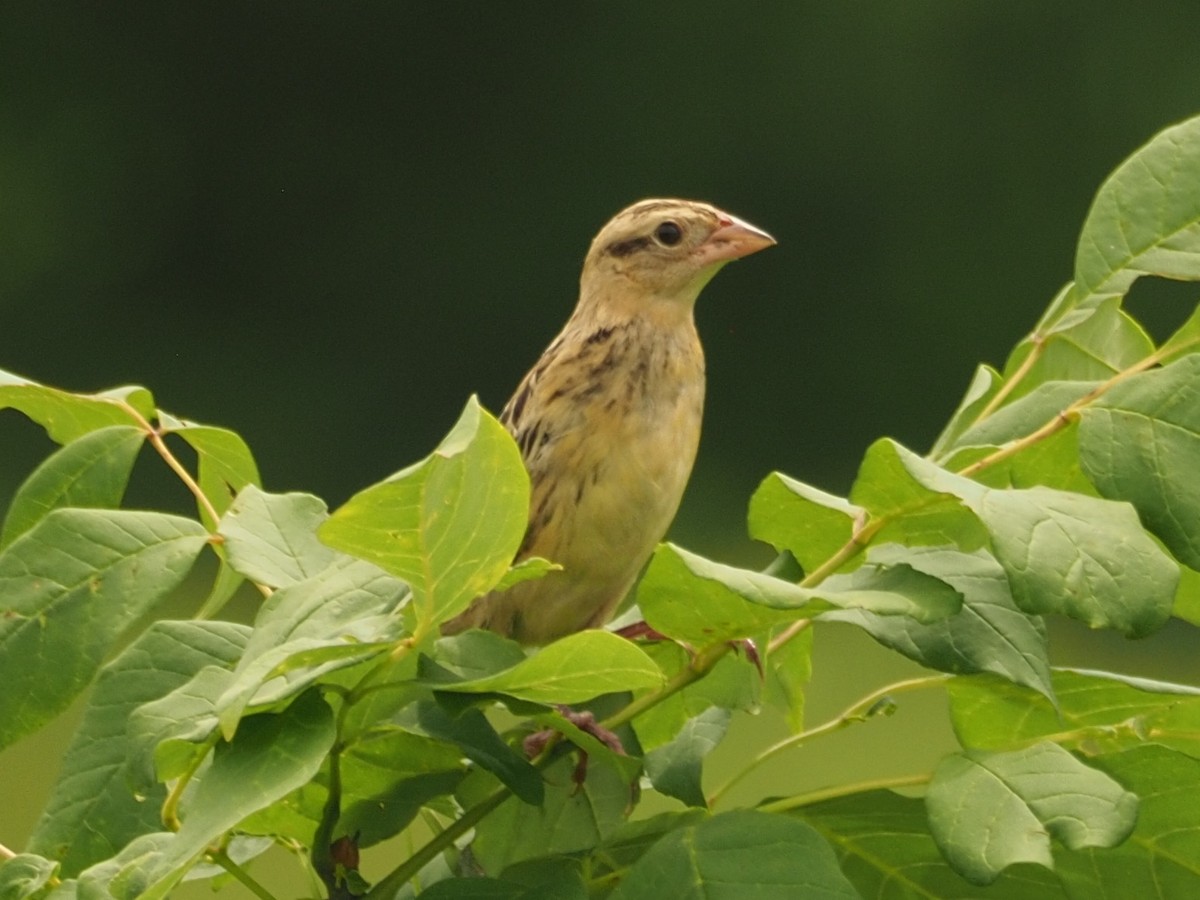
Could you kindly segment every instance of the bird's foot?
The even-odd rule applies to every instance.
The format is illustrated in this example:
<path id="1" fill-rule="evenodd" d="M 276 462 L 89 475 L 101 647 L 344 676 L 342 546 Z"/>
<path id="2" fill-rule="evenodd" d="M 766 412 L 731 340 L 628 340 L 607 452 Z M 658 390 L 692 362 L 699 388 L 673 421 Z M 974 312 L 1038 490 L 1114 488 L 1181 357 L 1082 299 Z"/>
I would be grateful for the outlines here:
<path id="1" fill-rule="evenodd" d="M 575 710 L 563 705 L 559 705 L 555 707 L 565 720 L 580 731 L 596 739 L 614 753 L 623 756 L 627 755 L 620 739 L 614 732 L 600 724 L 592 712 L 585 710 Z M 526 737 L 521 745 L 526 755 L 531 758 L 539 755 L 559 739 L 563 737 L 563 733 L 554 729 L 543 729 Z M 572 774 L 572 781 L 577 787 L 582 786 L 586 778 L 589 758 L 588 751 L 576 745 L 580 757 Z"/>

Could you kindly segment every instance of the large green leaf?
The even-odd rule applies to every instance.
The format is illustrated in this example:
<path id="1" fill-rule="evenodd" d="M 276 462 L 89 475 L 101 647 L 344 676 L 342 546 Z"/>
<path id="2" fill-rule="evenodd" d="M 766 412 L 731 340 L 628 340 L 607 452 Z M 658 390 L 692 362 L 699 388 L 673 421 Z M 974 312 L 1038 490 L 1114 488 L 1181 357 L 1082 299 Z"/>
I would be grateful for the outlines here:
<path id="1" fill-rule="evenodd" d="M 575 759 L 564 756 L 544 768 L 545 798 L 540 804 L 530 805 L 515 797 L 506 801 L 478 825 L 472 848 L 475 858 L 487 874 L 496 875 L 515 863 L 552 855 L 585 852 L 595 847 L 625 820 L 633 791 L 628 779 L 613 765 L 588 765 L 582 784 L 577 780 Z M 490 792 L 495 782 L 489 776 L 467 781 L 460 792 L 460 802 L 467 806 L 484 799 L 480 789 Z"/>
<path id="2" fill-rule="evenodd" d="M 234 741 L 217 746 L 211 765 L 203 774 L 183 809 L 183 822 L 173 841 L 146 876 L 153 882 L 145 898 L 166 897 L 179 876 L 193 864 L 207 848 L 251 814 L 268 806 L 315 777 L 336 736 L 333 712 L 317 692 L 305 694 L 282 713 L 257 716 L 243 722 Z"/>
<path id="3" fill-rule="evenodd" d="M 141 429 L 131 426 L 111 426 L 90 432 L 70 442 L 48 457 L 24 482 L 13 497 L 0 538 L 0 548 L 5 547 L 55 509 L 66 507 L 111 508 L 118 506 L 124 494 L 134 462 L 146 435 Z"/>
<path id="4" fill-rule="evenodd" d="M 202 526 L 193 520 L 159 513 L 112 510 L 58 509 L 11 544 L 0 556 L 0 680 L 6 687 L 0 694 L 0 747 L 30 732 L 62 710 L 89 683 L 116 640 L 183 580 L 208 538 Z"/>
<path id="5" fill-rule="evenodd" d="M 1106 897 L 1146 900 L 1186 900 L 1200 895 L 1200 785 L 1200 761 L 1151 744 L 1098 758 L 1093 763 L 1140 797 L 1137 828 L 1126 842 L 1112 850 L 1086 850 L 1056 855 L 1056 869 L 1071 898 L 1081 900 Z"/>
<path id="6" fill-rule="evenodd" d="M 1072 849 L 1115 846 L 1130 834 L 1137 818 L 1137 797 L 1105 774 L 1087 766 L 1055 743 L 1043 742 L 1012 753 L 972 750 L 946 757 L 938 767 L 925 796 L 931 830 L 943 854 L 966 880 L 979 884 L 991 883 L 1006 867 L 1018 863 L 1035 863 L 1052 869 L 1051 837 Z"/>
<path id="7" fill-rule="evenodd" d="M 535 702 L 567 704 L 583 702 L 602 694 L 658 687 L 664 681 L 663 673 L 645 653 L 631 642 L 607 631 L 591 630 L 570 635 L 544 647 L 507 670 L 474 680 L 437 683 L 440 690 L 473 693 L 500 693 Z"/>
<path id="8" fill-rule="evenodd" d="M 1123 295 L 1138 276 L 1152 275 L 1185 280 L 1200 280 L 1200 190 L 1200 120 L 1200 116 L 1163 130 L 1119 166 L 1100 188 L 1082 228 L 1076 253 L 1074 308 L 1092 308 L 1108 297 Z"/>
<path id="9" fill-rule="evenodd" d="M 670 544 L 660 545 L 638 589 L 638 602 L 647 622 L 662 634 L 699 646 L 754 636 L 779 623 L 810 617 L 835 609 L 859 607 L 887 615 L 907 615 L 925 619 L 937 618 L 957 611 L 962 598 L 944 583 L 904 565 L 890 568 L 868 565 L 848 574 L 833 576 L 816 588 L 807 588 L 767 575 L 714 562 Z"/>
<path id="10" fill-rule="evenodd" d="M 748 520 L 751 538 L 768 542 L 778 550 L 788 549 L 807 571 L 812 571 L 841 548 L 851 537 L 855 518 L 864 511 L 846 501 L 776 472 L 768 476 L 760 485 L 751 498 Z"/>
<path id="11" fill-rule="evenodd" d="M 312 578 L 294 583 L 273 593 L 260 610 L 251 639 L 217 706 L 224 736 L 231 737 L 247 707 L 276 704 L 297 694 L 327 673 L 384 653 L 403 632 L 399 611 L 408 595 L 404 584 L 370 563 L 341 555 Z"/>
<path id="12" fill-rule="evenodd" d="M 115 854 L 136 836 L 161 830 L 160 809 L 166 790 L 155 784 L 135 790 L 136 775 L 130 769 L 135 752 L 126 731 L 128 716 L 136 707 L 170 693 L 206 665 L 232 665 L 243 648 L 250 629 L 230 622 L 157 622 L 102 670 L 81 722 L 63 758 L 62 769 L 27 847 L 30 851 L 59 860 L 66 877 Z"/>
<path id="13" fill-rule="evenodd" d="M 1177 558 L 1193 568 L 1200 568 L 1200 441 L 1200 354 L 1191 354 L 1164 368 L 1130 377 L 1083 410 L 1079 438 L 1080 456 L 1084 469 L 1104 496 L 1132 503 L 1149 529 L 1159 536 Z"/>
<path id="14" fill-rule="evenodd" d="M 1015 602 L 1026 612 L 1037 614 L 1056 612 L 1075 617 L 1094 627 L 1114 627 L 1131 636 L 1142 636 L 1161 626 L 1169 616 L 1179 578 L 1178 566 L 1143 529 L 1131 505 L 1042 487 L 1020 490 L 995 490 L 949 472 L 889 441 L 899 463 L 927 492 L 955 497 L 983 523 L 989 533 L 994 554 L 1007 573 Z"/>
<path id="15" fill-rule="evenodd" d="M 788 817 L 747 810 L 731 812 L 669 832 L 635 863 L 610 900 L 661 900 L 665 893 L 682 900 L 708 900 L 713 897 L 746 900 L 772 900 L 786 896 L 814 900 L 858 900 L 859 895 L 843 875 L 828 844 L 807 824 Z"/>
<path id="16" fill-rule="evenodd" d="M 222 536 L 230 567 L 253 581 L 273 587 L 282 587 L 299 582 L 316 575 L 328 566 L 338 554 L 317 539 L 316 531 L 327 518 L 325 503 L 313 495 L 303 493 L 269 494 L 250 484 L 242 490 L 222 518 L 217 531 Z"/>
<path id="17" fill-rule="evenodd" d="M 1026 615 L 1014 604 L 1004 570 L 984 549 L 967 554 L 952 548 L 900 548 L 893 546 L 879 548 L 872 554 L 875 560 L 894 564 L 903 562 L 952 586 L 962 594 L 963 606 L 959 614 L 924 623 L 904 616 L 882 616 L 859 609 L 826 614 L 826 618 L 858 624 L 883 644 L 928 667 L 951 673 L 991 672 L 1052 697 L 1045 628 L 1039 617 Z"/>
<path id="18" fill-rule="evenodd" d="M 931 834 L 923 800 L 877 789 L 815 804 L 794 812 L 815 828 L 834 848 L 843 872 L 863 897 L 905 900 L 1062 900 L 1066 898 L 1053 873 L 1037 865 L 1014 865 L 984 890 L 962 878 L 947 864 Z"/>
<path id="19" fill-rule="evenodd" d="M 957 678 L 948 684 L 952 721 L 962 744 L 978 748 L 1006 748 L 1053 735 L 1064 746 L 1090 752 L 1110 752 L 1129 748 L 1152 740 L 1200 759 L 1200 688 L 1126 677 L 1111 673 L 1059 669 L 1053 672 L 1052 682 L 1058 706 L 1009 682 L 989 677 Z"/>
<path id="20" fill-rule="evenodd" d="M 130 414 L 130 407 L 146 421 L 154 416 L 153 396 L 144 388 L 133 386 L 118 388 L 96 394 L 78 394 L 42 385 L 0 370 L 0 409 L 15 408 L 43 427 L 54 442 L 66 444 L 92 431 L 111 426 L 137 424 L 136 418 Z"/>
<path id="21" fill-rule="evenodd" d="M 529 481 L 517 447 L 505 429 L 472 398 L 456 425 L 430 457 L 349 499 L 320 529 L 320 538 L 332 547 L 367 560 L 406 580 L 412 587 L 418 627 L 427 630 L 464 610 L 474 598 L 493 588 L 504 577 L 524 535 L 528 515 Z"/>

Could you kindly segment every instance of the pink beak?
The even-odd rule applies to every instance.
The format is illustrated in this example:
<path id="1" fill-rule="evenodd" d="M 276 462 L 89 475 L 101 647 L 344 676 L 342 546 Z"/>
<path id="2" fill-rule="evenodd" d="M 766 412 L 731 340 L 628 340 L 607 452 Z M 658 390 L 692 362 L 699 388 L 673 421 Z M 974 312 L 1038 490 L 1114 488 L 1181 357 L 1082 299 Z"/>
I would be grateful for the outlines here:
<path id="1" fill-rule="evenodd" d="M 777 243 L 769 234 L 746 222 L 728 214 L 721 213 L 720 227 L 710 235 L 708 239 L 694 251 L 702 265 L 735 260 L 759 251 Z"/>

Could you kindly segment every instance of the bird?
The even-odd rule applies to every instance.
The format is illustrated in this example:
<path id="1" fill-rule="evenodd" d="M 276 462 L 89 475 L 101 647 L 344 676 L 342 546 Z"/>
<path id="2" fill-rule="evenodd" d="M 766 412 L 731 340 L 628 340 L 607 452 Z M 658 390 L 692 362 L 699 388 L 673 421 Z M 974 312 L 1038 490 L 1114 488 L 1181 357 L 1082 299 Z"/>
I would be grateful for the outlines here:
<path id="1" fill-rule="evenodd" d="M 700 292 L 723 265 L 777 243 L 764 231 L 707 203 L 677 199 L 644 199 L 619 212 L 595 235 L 582 267 L 578 302 L 567 322 L 517 388 L 498 418 L 515 440 L 530 479 L 530 519 L 513 563 L 538 556 L 562 567 L 547 574 L 477 598 L 467 610 L 443 626 L 444 635 L 472 628 L 487 629 L 527 645 L 543 645 L 571 633 L 604 625 L 630 590 L 675 517 L 698 450 L 705 391 L 705 362 L 692 311 Z"/>

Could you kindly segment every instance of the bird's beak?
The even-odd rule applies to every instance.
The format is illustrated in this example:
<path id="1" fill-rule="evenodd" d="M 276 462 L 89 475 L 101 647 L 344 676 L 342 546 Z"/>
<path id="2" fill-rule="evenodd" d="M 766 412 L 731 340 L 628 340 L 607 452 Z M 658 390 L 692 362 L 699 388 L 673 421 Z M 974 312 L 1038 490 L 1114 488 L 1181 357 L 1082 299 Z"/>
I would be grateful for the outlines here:
<path id="1" fill-rule="evenodd" d="M 722 213 L 719 227 L 696 249 L 695 253 L 703 265 L 734 260 L 744 257 L 776 244 L 776 240 L 767 233 L 748 223 L 733 216 Z"/>

